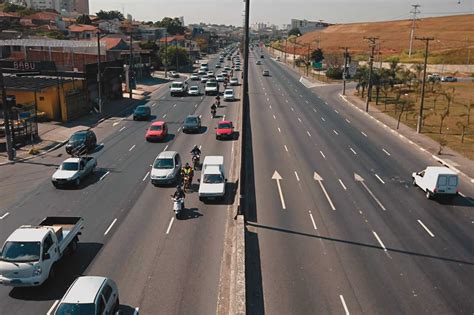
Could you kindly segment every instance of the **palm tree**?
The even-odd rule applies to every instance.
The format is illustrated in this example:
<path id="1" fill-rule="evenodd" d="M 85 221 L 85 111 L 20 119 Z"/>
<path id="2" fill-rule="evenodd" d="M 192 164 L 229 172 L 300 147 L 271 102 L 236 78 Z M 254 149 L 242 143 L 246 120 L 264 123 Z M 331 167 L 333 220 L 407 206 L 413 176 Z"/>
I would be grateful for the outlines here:
<path id="1" fill-rule="evenodd" d="M 365 90 L 368 84 L 368 68 L 365 66 L 363 66 L 358 68 L 354 76 L 354 79 L 358 81 L 356 88 L 359 95 L 359 89 L 362 88 L 362 99 L 364 96 Z"/>
<path id="2" fill-rule="evenodd" d="M 455 124 L 461 129 L 461 143 L 465 142 L 464 141 L 465 131 L 468 127 L 468 125 L 460 121 Z"/>

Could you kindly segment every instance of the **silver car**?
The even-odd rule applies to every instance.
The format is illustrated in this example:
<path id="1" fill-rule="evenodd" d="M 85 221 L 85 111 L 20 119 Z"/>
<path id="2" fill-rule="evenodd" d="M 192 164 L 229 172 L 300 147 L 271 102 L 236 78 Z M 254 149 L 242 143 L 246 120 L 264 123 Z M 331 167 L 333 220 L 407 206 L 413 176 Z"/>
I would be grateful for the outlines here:
<path id="1" fill-rule="evenodd" d="M 169 184 L 177 182 L 179 178 L 180 172 L 182 165 L 179 153 L 175 151 L 162 151 L 156 158 L 152 166 L 150 177 L 151 183 L 154 185 L 158 185 Z"/>

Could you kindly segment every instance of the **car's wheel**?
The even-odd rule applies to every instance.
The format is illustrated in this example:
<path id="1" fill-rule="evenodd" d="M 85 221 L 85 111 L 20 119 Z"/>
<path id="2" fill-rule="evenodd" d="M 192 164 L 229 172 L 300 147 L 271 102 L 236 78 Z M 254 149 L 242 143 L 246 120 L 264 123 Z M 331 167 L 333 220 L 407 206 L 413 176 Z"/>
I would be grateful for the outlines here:
<path id="1" fill-rule="evenodd" d="M 432 194 L 429 190 L 427 190 L 425 196 L 426 194 L 426 198 L 428 199 L 432 199 L 433 195 Z"/>

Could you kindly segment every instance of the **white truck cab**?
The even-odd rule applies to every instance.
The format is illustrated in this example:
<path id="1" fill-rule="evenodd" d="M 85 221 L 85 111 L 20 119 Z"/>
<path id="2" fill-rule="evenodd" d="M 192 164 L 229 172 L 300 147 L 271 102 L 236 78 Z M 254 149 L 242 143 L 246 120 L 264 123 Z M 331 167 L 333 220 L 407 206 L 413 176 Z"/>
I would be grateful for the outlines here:
<path id="1" fill-rule="evenodd" d="M 206 156 L 202 165 L 201 179 L 199 180 L 200 184 L 198 194 L 201 201 L 217 199 L 221 199 L 225 197 L 225 192 L 227 179 L 225 178 L 224 161 L 224 156 Z"/>
<path id="2" fill-rule="evenodd" d="M 457 195 L 459 182 L 458 174 L 454 171 L 446 167 L 440 166 L 428 166 L 425 170 L 418 172 L 412 173 L 413 185 L 419 187 L 425 192 L 428 199 L 432 199 L 433 197 L 438 196 L 444 195 L 453 197 L 453 196 Z"/>
<path id="3" fill-rule="evenodd" d="M 175 81 L 171 83 L 170 88 L 170 92 L 171 96 L 176 96 L 180 95 L 181 96 L 186 94 L 187 92 L 187 85 L 185 82 Z"/>

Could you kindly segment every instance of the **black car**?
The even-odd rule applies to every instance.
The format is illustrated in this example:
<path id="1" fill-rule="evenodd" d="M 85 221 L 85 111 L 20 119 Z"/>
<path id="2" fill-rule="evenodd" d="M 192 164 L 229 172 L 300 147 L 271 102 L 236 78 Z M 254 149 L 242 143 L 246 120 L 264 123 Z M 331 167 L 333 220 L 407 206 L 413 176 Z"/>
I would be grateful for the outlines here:
<path id="1" fill-rule="evenodd" d="M 264 55 L 261 55 L 260 58 L 264 59 Z"/>
<path id="2" fill-rule="evenodd" d="M 151 111 L 150 107 L 143 105 L 136 107 L 133 113 L 133 120 L 149 120 L 151 116 Z"/>
<path id="3" fill-rule="evenodd" d="M 97 139 L 95 133 L 91 130 L 81 130 L 76 132 L 70 137 L 66 146 L 66 151 L 68 154 L 75 155 L 89 153 L 94 151 L 96 147 L 97 143 Z"/>
<path id="4" fill-rule="evenodd" d="M 201 130 L 201 120 L 199 116 L 193 115 L 188 115 L 184 121 L 183 128 L 183 132 L 187 133 L 188 132 L 195 132 L 199 133 Z"/>

